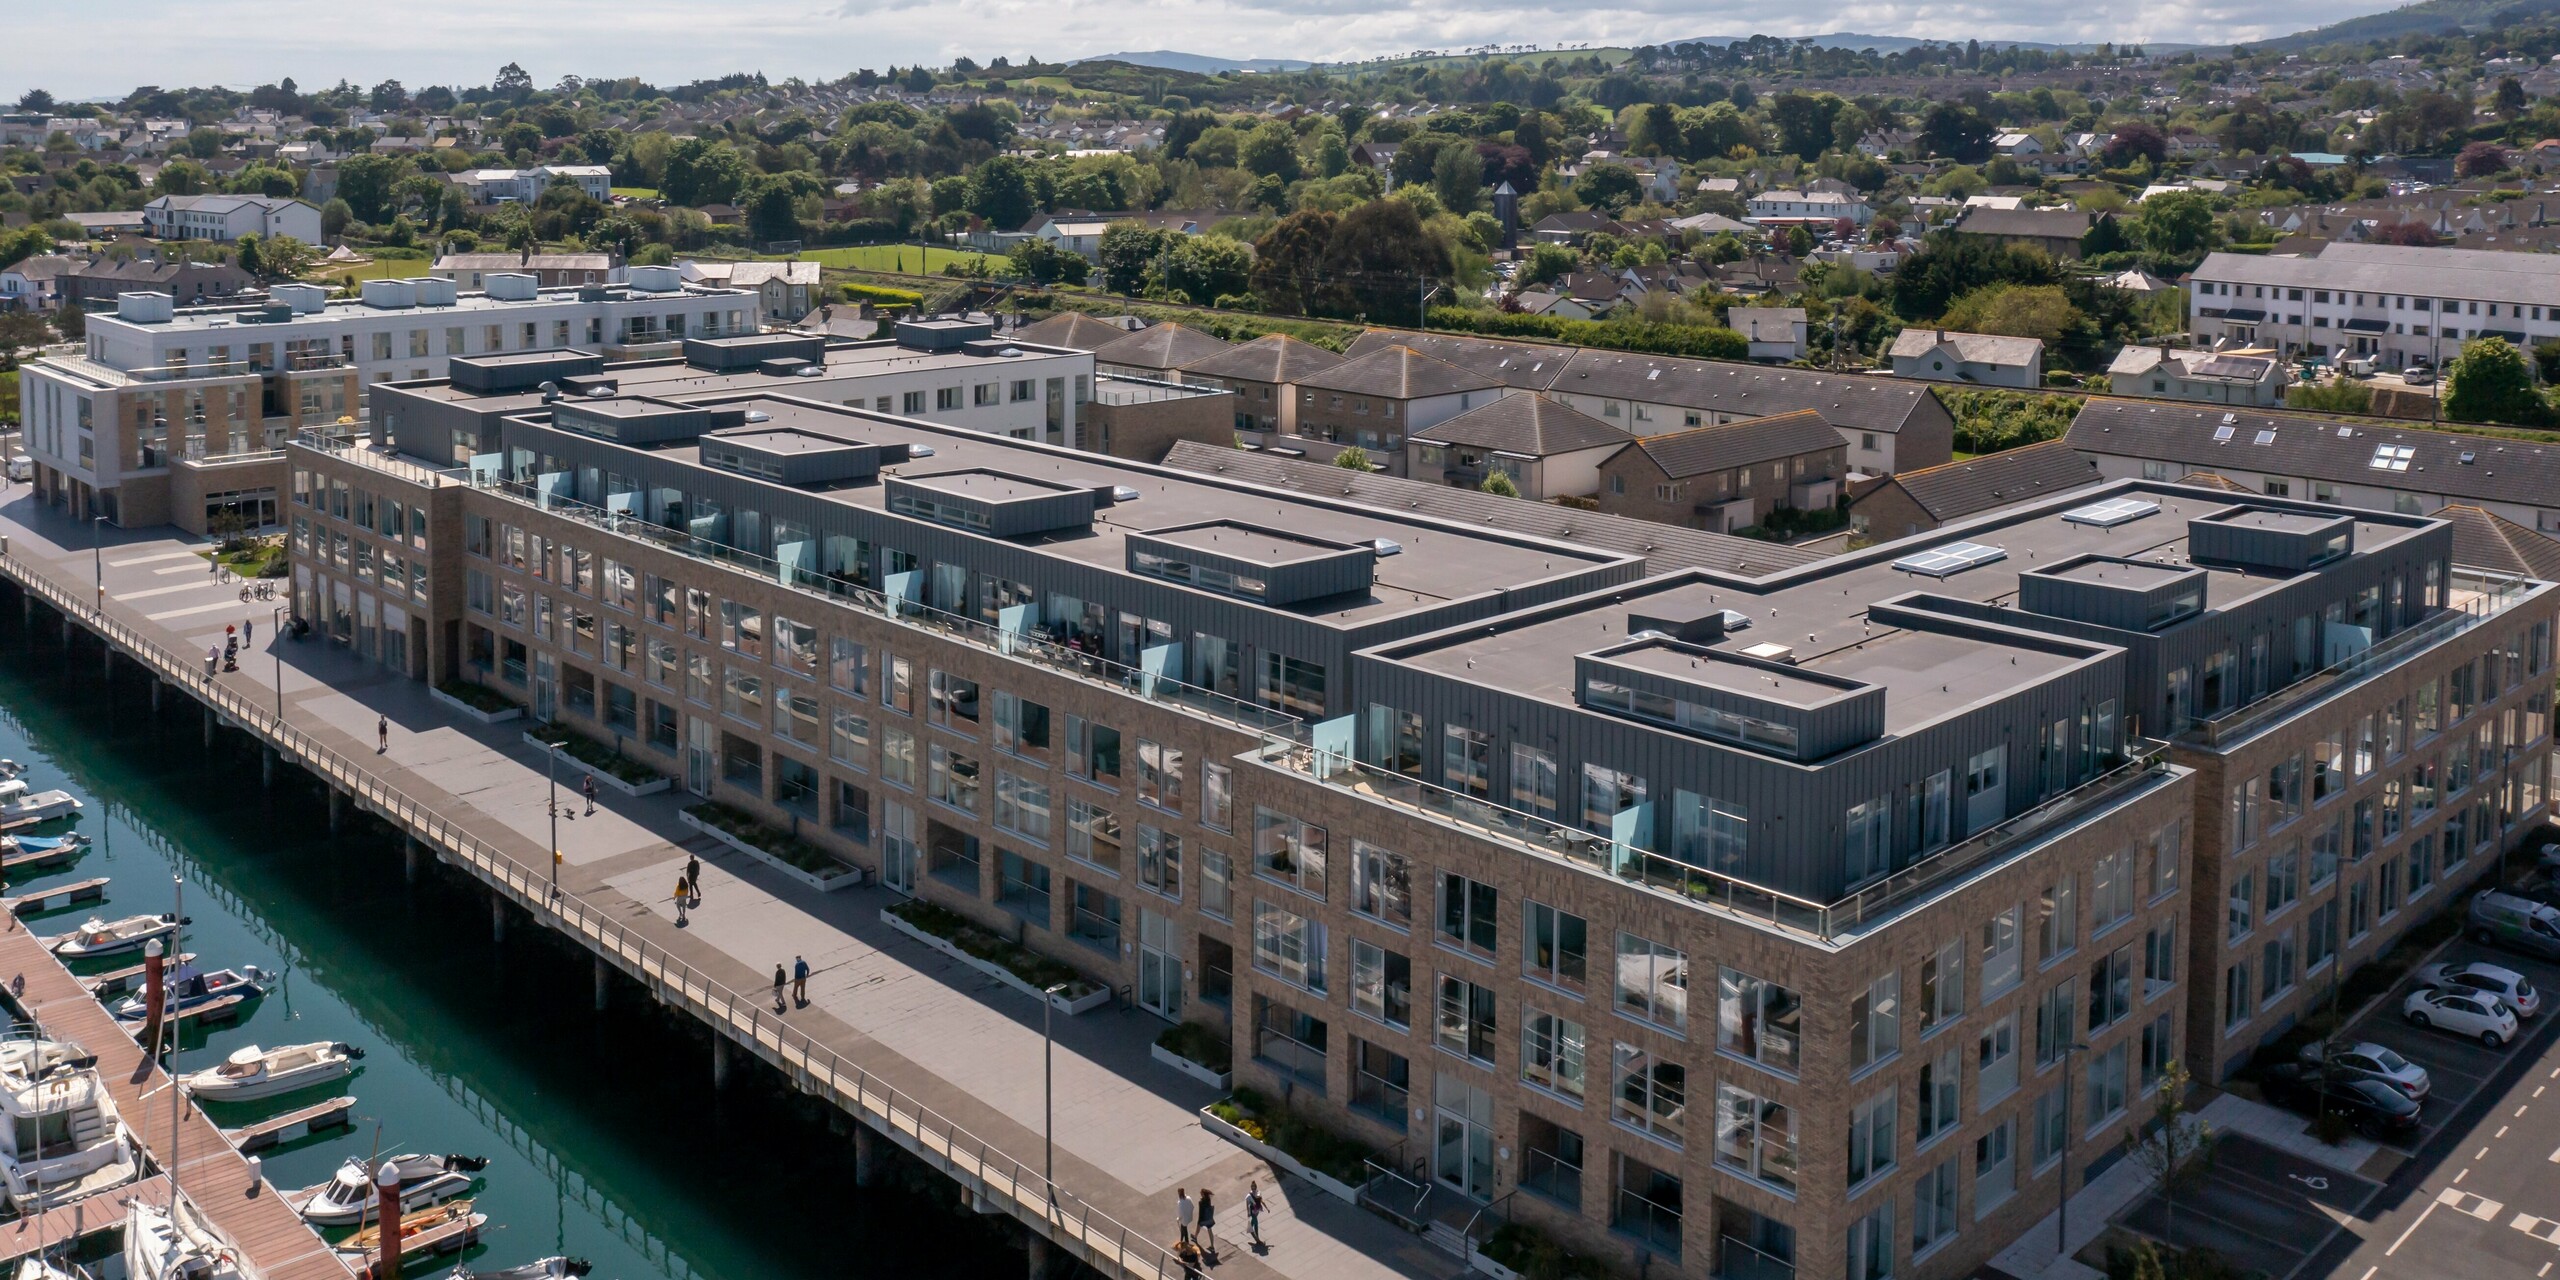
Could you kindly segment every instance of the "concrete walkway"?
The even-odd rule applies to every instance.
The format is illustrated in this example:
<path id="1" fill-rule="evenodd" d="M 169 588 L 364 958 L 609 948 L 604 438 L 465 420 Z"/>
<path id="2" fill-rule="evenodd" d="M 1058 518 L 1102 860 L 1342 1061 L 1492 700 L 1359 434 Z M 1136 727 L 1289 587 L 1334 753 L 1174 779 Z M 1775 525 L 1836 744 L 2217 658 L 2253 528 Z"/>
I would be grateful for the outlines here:
<path id="1" fill-rule="evenodd" d="M 809 1005 L 785 1015 L 799 1030 L 1001 1149 L 1036 1166 L 1042 1150 L 1042 1034 L 1038 1005 L 888 928 L 878 915 L 897 895 L 866 887 L 819 894 L 681 825 L 676 814 L 693 800 L 679 793 L 631 799 L 605 789 L 592 816 L 563 772 L 562 888 L 740 993 L 770 989 L 774 966 L 804 955 L 814 970 Z M 0 492 L 0 533 L 9 537 L 8 558 L 86 596 L 102 581 L 109 613 L 188 655 L 221 645 L 226 627 L 254 623 L 254 645 L 230 679 L 273 699 L 280 678 L 288 721 L 343 754 L 373 759 L 384 782 L 418 798 L 527 866 L 543 866 L 550 825 L 544 757 L 521 740 L 522 724 L 482 726 L 451 713 L 418 683 L 396 677 L 317 637 L 279 642 L 273 621 L 280 601 L 239 601 L 239 585 L 219 586 L 191 540 L 173 529 L 128 532 L 72 521 L 13 486 Z M 1415 1236 L 1301 1182 L 1281 1180 L 1267 1164 L 1200 1128 L 1195 1112 L 1216 1094 L 1151 1060 L 1148 1048 L 1165 1023 L 1143 1012 L 1108 1008 L 1056 1021 L 1057 1182 L 1132 1228 L 1170 1244 L 1175 1187 L 1215 1189 L 1223 1238 L 1241 1235 L 1246 1182 L 1257 1180 L 1272 1210 L 1264 1219 L 1265 1252 L 1226 1248 L 1214 1273 L 1243 1280 L 1458 1276 L 1464 1267 Z M 702 903 L 678 929 L 669 892 L 688 855 L 703 860 Z M 390 720 L 390 751 L 375 757 L 377 720 Z"/>

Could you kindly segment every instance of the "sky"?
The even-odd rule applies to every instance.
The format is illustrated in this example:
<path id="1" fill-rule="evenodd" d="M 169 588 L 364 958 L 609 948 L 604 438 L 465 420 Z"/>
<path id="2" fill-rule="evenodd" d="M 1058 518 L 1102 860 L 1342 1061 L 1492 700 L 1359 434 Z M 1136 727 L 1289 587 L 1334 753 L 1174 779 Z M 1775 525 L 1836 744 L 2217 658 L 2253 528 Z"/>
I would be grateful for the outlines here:
<path id="1" fill-rule="evenodd" d="M 744 71 L 825 81 L 857 68 L 1032 54 L 1053 61 L 1131 50 L 1169 49 L 1215 56 L 1354 59 L 1415 49 L 1570 39 L 1591 45 L 1657 43 L 1704 36 L 1805 35 L 1839 31 L 1952 39 L 2075 41 L 2211 38 L 2217 43 L 2275 36 L 2395 6 L 2387 0 L 2178 0 L 2055 8 L 2045 0 L 1735 0 L 1709 9 L 1687 0 L 1620 0 L 1604 7 L 1560 7 L 1552 0 L 1449 0 L 1428 4 L 1371 0 L 590 0 L 429 0 L 414 7 L 333 0 L 124 0 L 107 10 L 53 9 L 58 16 L 19 23 L 44 54 L 0 59 L 0 97 L 40 86 L 65 99 L 119 97 L 138 84 L 251 86 L 291 75 L 304 90 L 336 82 L 480 85 L 512 59 L 547 87 L 563 76 L 637 76 L 662 85 Z M 0 0 L 0 15 L 38 1 Z"/>

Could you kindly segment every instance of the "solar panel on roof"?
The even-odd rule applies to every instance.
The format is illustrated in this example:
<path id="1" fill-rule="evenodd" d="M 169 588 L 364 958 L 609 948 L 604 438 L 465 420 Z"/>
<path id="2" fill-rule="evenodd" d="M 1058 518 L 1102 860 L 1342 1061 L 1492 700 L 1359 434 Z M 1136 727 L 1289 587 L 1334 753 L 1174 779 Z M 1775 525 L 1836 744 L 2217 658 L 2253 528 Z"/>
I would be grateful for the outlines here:
<path id="1" fill-rule="evenodd" d="M 2075 508 L 2065 512 L 2062 517 L 2065 521 L 2100 527 L 2112 527 L 2133 521 L 2156 513 L 2161 509 L 2159 504 L 2142 499 L 2119 497 Z"/>
<path id="2" fill-rule="evenodd" d="M 1895 569 L 1941 579 L 2005 558 L 2005 549 L 1980 544 L 1960 541 L 1898 559 L 1892 564 Z"/>

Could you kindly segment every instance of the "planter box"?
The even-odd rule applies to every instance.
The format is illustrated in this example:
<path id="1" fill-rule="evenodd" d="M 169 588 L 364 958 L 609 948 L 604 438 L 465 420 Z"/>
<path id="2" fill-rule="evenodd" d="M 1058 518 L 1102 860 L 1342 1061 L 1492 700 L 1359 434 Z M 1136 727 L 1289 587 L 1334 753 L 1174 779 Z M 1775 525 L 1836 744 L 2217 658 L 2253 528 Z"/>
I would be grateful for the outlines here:
<path id="1" fill-rule="evenodd" d="M 1487 1257 L 1470 1242 L 1467 1247 L 1467 1262 L 1470 1270 L 1494 1280 L 1521 1280 L 1521 1274 Z"/>
<path id="2" fill-rule="evenodd" d="M 1080 996 L 1048 997 L 1042 989 L 1035 987 L 1005 967 L 969 954 L 954 943 L 917 927 L 887 908 L 882 908 L 881 919 L 892 928 L 1036 1001 L 1048 1000 L 1059 1012 L 1074 1016 L 1102 1006 L 1111 998 L 1109 988 L 1100 986 Z"/>
<path id="3" fill-rule="evenodd" d="M 1154 1059 L 1198 1081 L 1220 1089 L 1232 1088 L 1232 1072 L 1218 1072 L 1202 1064 L 1194 1062 L 1159 1045 L 1152 1045 L 1150 1054 Z"/>
<path id="4" fill-rule="evenodd" d="M 485 725 L 493 725 L 522 718 L 524 708 L 512 706 L 500 711 L 485 711 L 471 705 L 430 685 L 428 691 L 432 699 L 446 706 L 462 716 Z"/>
<path id="5" fill-rule="evenodd" d="M 660 776 L 644 783 L 633 783 L 622 779 L 607 770 L 588 763 L 564 750 L 558 754 L 560 761 L 595 779 L 600 785 L 633 797 L 662 793 L 671 789 L 673 781 L 670 777 Z M 527 743 L 549 754 L 549 744 L 528 731 L 523 736 Z"/>
<path id="6" fill-rule="evenodd" d="M 1283 1151 L 1252 1137 L 1239 1128 L 1224 1121 L 1204 1107 L 1197 1112 L 1204 1128 L 1253 1153 L 1283 1172 L 1294 1175 L 1347 1204 L 1358 1205 L 1357 1189 L 1325 1173 L 1311 1169 Z"/>
<path id="7" fill-rule="evenodd" d="M 680 811 L 679 818 L 683 823 L 740 852 L 820 892 L 830 892 L 856 886 L 864 879 L 861 869 L 849 867 L 833 876 L 823 876 L 798 867 L 779 857 L 746 842 L 717 827 L 699 820 L 689 811 Z"/>

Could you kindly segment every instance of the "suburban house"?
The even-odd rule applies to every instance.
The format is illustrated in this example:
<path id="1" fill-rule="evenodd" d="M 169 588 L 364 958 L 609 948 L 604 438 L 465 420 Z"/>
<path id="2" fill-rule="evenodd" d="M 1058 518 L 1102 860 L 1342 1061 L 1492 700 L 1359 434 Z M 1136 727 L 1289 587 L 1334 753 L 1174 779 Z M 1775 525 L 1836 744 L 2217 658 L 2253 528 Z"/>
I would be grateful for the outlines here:
<path id="1" fill-rule="evenodd" d="M 1541 391 L 1638 437 L 1807 409 L 1817 412 L 1840 434 L 1855 473 L 1872 475 L 1937 464 L 1952 459 L 1954 418 L 1930 388 L 1905 380 L 1870 374 L 1845 374 L 1726 361 L 1686 359 L 1474 337 L 1371 331 L 1354 340 L 1347 354 L 1356 357 L 1396 344 L 1496 378 L 1517 390 Z"/>
<path id="2" fill-rule="evenodd" d="M 1007 337 L 1046 346 L 1063 347 L 1091 351 L 1126 337 L 1145 326 L 1134 317 L 1099 318 L 1080 311 L 1060 311 L 1043 319 L 1011 331 Z"/>
<path id="3" fill-rule="evenodd" d="M 605 252 L 543 253 L 520 252 L 473 252 L 440 254 L 432 263 L 429 275 L 454 282 L 459 289 L 479 291 L 485 288 L 485 278 L 491 274 L 534 275 L 540 287 L 552 288 L 592 284 L 619 283 L 624 277 L 623 264 L 617 255 Z"/>
<path id="4" fill-rule="evenodd" d="M 2290 379 L 2284 362 L 2273 357 L 2176 348 L 2164 346 L 2128 346 L 2121 349 L 2109 368 L 2110 388 L 2117 395 L 2144 396 L 2269 408 L 2282 406 Z"/>
<path id="5" fill-rule="evenodd" d="M 1154 324 L 1093 350 L 1098 372 L 1128 377 L 1173 379 L 1185 366 L 1229 350 L 1231 344 L 1204 332 L 1175 322 Z"/>
<path id="6" fill-rule="evenodd" d="M 1820 415 L 1808 410 L 1636 439 L 1601 463 L 1597 499 L 1603 512 L 1726 533 L 1757 525 L 1778 507 L 1815 511 L 1835 505 L 1847 472 L 1846 449 L 1839 436 Z"/>
<path id="7" fill-rule="evenodd" d="M 2527 348 L 2560 336 L 2560 255 L 2439 247 L 2412 247 L 2332 241 L 2313 258 L 2210 253 L 2191 275 L 2190 329 L 2196 343 L 2225 347 L 2264 347 L 2280 357 L 2303 351 L 2342 358 L 2366 358 L 2392 369 L 2456 354 L 2463 339 L 2495 335 Z"/>
<path id="8" fill-rule="evenodd" d="M 1848 509 L 1851 526 L 1875 540 L 1890 540 L 1937 529 L 1945 524 L 2011 504 L 2100 483 L 2104 478 L 2095 463 L 2060 440 L 2052 440 L 1933 467 L 1900 473 L 1858 486 Z"/>
<path id="9" fill-rule="evenodd" d="M 1296 388 L 1303 379 L 1343 363 L 1342 355 L 1285 334 L 1271 334 L 1224 349 L 1182 367 L 1180 377 L 1184 383 L 1222 388 L 1232 392 L 1235 430 L 1295 436 L 1298 422 Z"/>
<path id="10" fill-rule="evenodd" d="M 1844 219 L 1862 227 L 1873 219 L 1873 209 L 1859 196 L 1829 191 L 1773 189 L 1751 196 L 1746 207 L 1748 220 L 1756 224 L 1795 223 L 1829 225 Z"/>
<path id="11" fill-rule="evenodd" d="M 2063 438 L 2095 460 L 2106 478 L 2212 471 L 2255 493 L 2414 515 L 2432 514 L 2448 505 L 2471 505 L 2560 539 L 2560 444 L 2376 425 L 2320 416 L 2091 397 Z"/>
<path id="12" fill-rule="evenodd" d="M 1889 351 L 1896 377 L 2019 388 L 2040 387 L 2043 344 L 2040 339 L 1910 328 L 1898 334 Z"/>
<path id="13" fill-rule="evenodd" d="M 1407 436 L 1407 477 L 1469 488 L 1481 487 L 1492 472 L 1505 474 L 1521 498 L 1543 501 L 1561 496 L 1588 496 L 1598 492 L 1601 464 L 1634 439 L 1624 431 L 1540 394 L 1504 396 Z"/>
<path id="14" fill-rule="evenodd" d="M 171 295 L 173 306 L 195 306 L 225 302 L 256 287 L 255 278 L 232 263 L 142 259 L 113 259 L 99 258 L 62 269 L 55 282 L 58 298 L 92 310 L 114 306 L 122 293 L 159 293 Z"/>
<path id="15" fill-rule="evenodd" d="M 719 262 L 686 260 L 677 264 L 687 280 L 714 286 L 722 286 L 756 293 L 761 299 L 760 312 L 766 320 L 796 324 L 823 300 L 820 263 L 808 260 Z"/>
<path id="16" fill-rule="evenodd" d="M 586 195 L 602 203 L 611 201 L 611 169 L 604 165 L 539 165 L 523 169 L 470 169 L 452 175 L 451 181 L 465 192 L 466 197 L 472 204 L 530 203 L 538 200 L 555 182 L 565 180 L 574 184 Z"/>
<path id="17" fill-rule="evenodd" d="M 1375 465 L 1403 473 L 1406 436 L 1502 397 L 1508 389 L 1501 380 L 1424 355 L 1409 345 L 1387 345 L 1304 377 L 1298 385 L 1298 432 L 1301 437 L 1342 447 L 1360 447 Z"/>
<path id="18" fill-rule="evenodd" d="M 1991 238 L 2006 243 L 2039 247 L 2056 260 L 2077 260 L 2083 239 L 2097 220 L 2112 218 L 2112 214 L 2095 214 L 2075 209 L 2000 208 L 1977 205 L 1967 207 L 1949 229 L 1953 234 Z"/>
<path id="19" fill-rule="evenodd" d="M 1100 242 L 1109 225 L 1120 222 L 1136 222 L 1158 230 L 1197 236 L 1218 220 L 1218 214 L 1172 211 L 1136 211 L 1108 213 L 1061 213 L 1036 215 L 1016 231 L 972 234 L 970 246 L 989 252 L 1005 253 L 1016 243 L 1035 238 L 1049 242 L 1052 246 L 1098 262 Z"/>
<path id="20" fill-rule="evenodd" d="M 323 240 L 320 209 L 299 199 L 246 195 L 209 194 L 186 196 L 158 196 L 144 206 L 145 232 L 155 238 L 235 242 L 252 233 L 264 237 L 287 235 L 315 245 Z"/>
<path id="21" fill-rule="evenodd" d="M 1348 156 L 1352 163 L 1368 167 L 1380 176 L 1386 190 L 1392 190 L 1395 184 L 1393 165 L 1400 146 L 1395 143 L 1366 141 L 1353 145 Z"/>
<path id="22" fill-rule="evenodd" d="M 1748 346 L 1748 357 L 1754 360 L 1789 361 L 1803 358 L 1808 348 L 1808 323 L 1806 309 L 1799 307 L 1737 307 L 1728 309 L 1727 326 L 1742 334 Z"/>
<path id="23" fill-rule="evenodd" d="M 27 310 L 51 313 L 65 297 L 62 286 L 65 277 L 83 265 L 83 260 L 63 255 L 40 253 L 0 269 L 0 310 Z"/>

